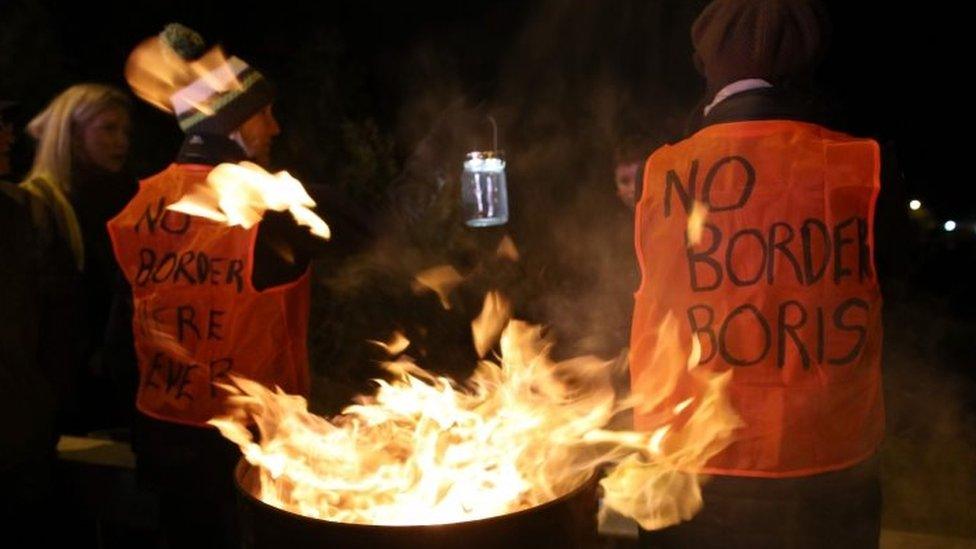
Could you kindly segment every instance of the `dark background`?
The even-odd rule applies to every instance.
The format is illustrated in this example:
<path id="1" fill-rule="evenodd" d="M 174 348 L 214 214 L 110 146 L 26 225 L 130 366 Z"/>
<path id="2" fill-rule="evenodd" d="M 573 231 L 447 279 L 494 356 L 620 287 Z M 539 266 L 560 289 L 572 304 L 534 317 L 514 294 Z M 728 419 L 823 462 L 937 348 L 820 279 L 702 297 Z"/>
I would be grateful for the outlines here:
<path id="1" fill-rule="evenodd" d="M 519 275 L 532 282 L 520 291 L 534 295 L 521 312 L 579 340 L 614 313 L 599 314 L 611 293 L 618 293 L 629 249 L 626 215 L 612 197 L 611 152 L 619 136 L 636 132 L 658 137 L 679 130 L 689 109 L 699 101 L 704 86 L 692 68 L 688 27 L 705 2 L 701 0 L 587 0 L 396 2 L 372 0 L 321 2 L 75 2 L 0 0 L 0 98 L 18 100 L 21 125 L 66 86 L 81 81 L 107 82 L 126 88 L 121 71 L 131 47 L 172 21 L 181 21 L 264 72 L 279 89 L 275 111 L 284 131 L 275 144 L 275 162 L 303 181 L 341 189 L 375 221 L 378 233 L 397 231 L 382 222 L 382 207 L 424 187 L 433 172 L 456 177 L 463 153 L 489 145 L 485 113 L 497 117 L 509 163 L 513 218 L 510 228 L 524 257 Z M 908 267 L 886 281 L 886 388 L 889 428 L 885 451 L 886 527 L 976 536 L 976 445 L 973 343 L 976 339 L 976 301 L 972 287 L 976 225 L 968 134 L 970 29 L 956 4 L 828 0 L 834 27 L 831 48 L 819 74 L 820 93 L 837 110 L 840 130 L 877 138 L 896 159 L 909 196 L 923 201 L 923 210 L 909 214 L 913 231 L 900 243 Z M 365 322 L 360 331 L 349 328 L 356 311 L 388 309 L 389 300 L 365 304 L 335 298 L 311 328 L 320 373 L 363 358 L 338 348 L 334 340 L 380 337 L 398 321 Z M 131 168 L 139 177 L 158 171 L 172 159 L 182 137 L 171 117 L 135 100 Z M 465 253 L 421 244 L 395 267 L 405 274 L 447 260 L 465 265 Z M 445 241 L 464 249 L 478 248 L 470 235 L 444 234 L 436 223 L 420 242 Z M 15 150 L 15 170 L 22 174 L 30 159 L 30 143 L 22 137 Z M 364 271 L 349 269 L 332 277 L 326 292 L 331 299 L 351 284 L 334 282 Z M 462 304 L 441 323 L 462 326 L 475 310 Z M 959 223 L 953 234 L 941 229 L 948 218 Z M 623 252 L 604 253 L 610 241 Z M 386 265 L 372 257 L 362 265 Z"/>
<path id="2" fill-rule="evenodd" d="M 461 153 L 488 145 L 488 130 L 481 117 L 490 112 L 499 118 L 512 172 L 525 177 L 511 181 L 520 202 L 512 207 L 519 226 L 528 211 L 561 218 L 587 193 L 609 194 L 609 154 L 619 136 L 636 132 L 652 135 L 674 134 L 702 93 L 702 84 L 691 65 L 688 29 L 704 0 L 564 0 L 402 3 L 373 0 L 318 2 L 156 2 L 136 3 L 0 0 L 0 97 L 21 101 L 21 119 L 26 120 L 65 86 L 80 81 L 102 81 L 126 88 L 121 69 L 131 48 L 170 21 L 182 21 L 263 71 L 279 87 L 276 113 L 285 131 L 276 143 L 275 160 L 305 182 L 337 186 L 367 207 L 379 205 L 425 143 L 437 151 L 422 160 L 456 172 Z M 952 306 L 960 315 L 976 309 L 967 274 L 975 265 L 971 249 L 976 233 L 976 210 L 971 199 L 965 119 L 968 114 L 965 18 L 948 5 L 827 0 L 834 26 L 830 49 L 819 76 L 821 94 L 838 114 L 839 129 L 880 140 L 903 174 L 908 197 L 921 199 L 925 209 L 913 215 L 926 258 L 914 257 L 918 289 L 953 293 Z M 140 177 L 154 172 L 170 161 L 182 137 L 169 116 L 136 100 L 131 167 Z M 25 137 L 15 147 L 15 172 L 26 170 L 31 146 Z M 954 234 L 943 234 L 942 224 L 951 218 L 959 224 Z M 552 222 L 537 231 L 531 222 L 525 232 L 551 232 Z"/>
<path id="3" fill-rule="evenodd" d="M 449 85 L 473 101 L 498 100 L 524 80 L 524 68 L 542 69 L 537 78 L 570 83 L 609 81 L 637 104 L 639 115 L 651 110 L 679 116 L 700 97 L 701 86 L 690 64 L 689 24 L 705 3 L 701 0 L 617 0 L 595 3 L 586 0 L 398 3 L 373 0 L 318 2 L 160 2 L 134 3 L 3 0 L 0 21 L 0 95 L 21 101 L 24 113 L 36 113 L 58 90 L 77 81 L 99 81 L 125 86 L 120 71 L 131 48 L 170 21 L 182 21 L 264 71 L 281 88 L 279 112 L 288 134 L 307 129 L 297 120 L 308 115 L 374 119 L 382 131 L 395 133 L 411 122 L 403 119 L 405 107 L 428 90 Z M 834 27 L 830 53 L 821 71 L 822 88 L 845 117 L 849 131 L 895 141 L 911 190 L 943 218 L 973 218 L 973 208 L 958 197 L 962 171 L 945 136 L 965 113 L 965 39 L 963 22 L 944 6 L 828 0 Z M 180 137 L 168 117 L 140 107 L 133 165 L 150 172 L 168 160 Z M 413 143 L 396 141 L 400 160 Z M 634 119 L 630 124 L 654 126 L 655 120 Z"/>

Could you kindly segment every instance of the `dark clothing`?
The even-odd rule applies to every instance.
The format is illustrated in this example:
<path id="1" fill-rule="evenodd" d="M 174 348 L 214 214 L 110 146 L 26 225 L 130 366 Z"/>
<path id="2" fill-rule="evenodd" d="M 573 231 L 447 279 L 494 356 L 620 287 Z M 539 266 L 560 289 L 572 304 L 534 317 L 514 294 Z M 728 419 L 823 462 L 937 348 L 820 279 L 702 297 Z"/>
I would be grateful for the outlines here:
<path id="1" fill-rule="evenodd" d="M 134 195 L 137 189 L 136 179 L 127 173 L 114 173 L 83 165 L 73 169 L 71 191 L 68 197 L 77 217 L 83 240 L 85 257 L 84 269 L 80 274 L 78 295 L 80 311 L 77 333 L 81 354 L 72 386 L 76 418 L 65 426 L 68 430 L 83 433 L 100 428 L 128 426 L 131 419 L 128 412 L 131 394 L 127 393 L 128 380 L 114 378 L 105 363 L 107 330 L 116 282 L 120 275 L 106 228 L 107 221 L 116 215 Z"/>
<path id="2" fill-rule="evenodd" d="M 82 435 L 97 429 L 122 426 L 127 423 L 126 400 L 119 392 L 103 363 L 106 330 L 117 272 L 105 225 L 106 221 L 117 213 L 135 192 L 135 180 L 130 175 L 111 173 L 82 163 L 72 166 L 70 192 L 67 196 L 68 206 L 77 220 L 81 245 L 76 258 L 70 244 L 72 230 L 63 216 L 56 215 L 58 199 L 51 184 L 38 180 L 30 182 L 30 192 L 23 192 L 23 202 L 34 226 L 41 275 L 38 288 L 43 325 L 56 327 L 52 331 L 42 330 L 41 359 L 60 368 L 52 378 L 59 397 L 59 431 Z"/>
<path id="3" fill-rule="evenodd" d="M 247 159 L 245 152 L 235 141 L 224 136 L 207 134 L 194 134 L 186 137 L 177 156 L 176 163 L 187 164 L 214 165 L 223 162 L 237 163 Z"/>
<path id="4" fill-rule="evenodd" d="M 703 116 L 704 103 L 693 112 L 688 122 L 687 133 L 690 135 L 707 126 L 725 123 L 758 120 L 786 120 L 811 123 L 828 127 L 832 126 L 825 108 L 812 98 L 793 91 L 779 87 L 767 87 L 748 90 L 731 96 L 711 108 L 707 116 Z"/>
<path id="5" fill-rule="evenodd" d="M 11 298 L 3 300 L 5 312 L 22 318 L 16 327 L 4 330 L 20 347 L 20 352 L 29 353 L 29 359 L 44 376 L 56 409 L 58 430 L 63 430 L 77 410 L 72 406 L 75 385 L 74 380 L 82 354 L 83 338 L 75 332 L 83 329 L 84 318 L 81 304 L 80 279 L 70 248 L 57 232 L 53 214 L 44 200 L 21 188 L 8 184 L 0 184 L 3 188 L 3 198 L 10 208 L 17 208 L 4 217 L 4 223 L 16 224 L 26 218 L 30 227 L 29 236 L 10 238 L 5 246 L 29 246 L 29 249 L 11 253 L 8 258 L 20 257 L 21 261 L 8 259 L 6 269 L 21 269 L 21 276 L 31 276 L 28 286 L 11 293 Z M 15 235 L 24 230 L 12 227 L 5 234 Z M 29 334 L 19 332 L 28 329 Z"/>
<path id="6" fill-rule="evenodd" d="M 42 283 L 37 243 L 33 226 L 27 205 L 30 199 L 26 192 L 8 183 L 0 182 L 0 259 L 0 379 L 0 486 L 4 487 L 0 499 L 0 521 L 6 540 L 15 544 L 37 537 L 23 538 L 42 516 L 49 516 L 48 504 L 53 493 L 53 468 L 56 439 L 55 420 L 56 408 L 55 391 L 51 381 L 52 365 L 41 360 L 40 346 L 43 314 L 38 287 Z"/>
<path id="7" fill-rule="evenodd" d="M 114 284 L 118 271 L 106 226 L 107 221 L 119 213 L 135 194 L 137 187 L 136 179 L 127 173 L 111 173 L 95 168 L 80 166 L 73 171 L 69 200 L 75 211 L 83 237 L 85 256 L 85 265 L 81 280 L 89 334 L 87 338 L 90 352 L 98 352 L 95 348 L 101 344 L 110 307 Z"/>
<path id="8" fill-rule="evenodd" d="M 237 446 L 224 438 L 215 428 L 196 428 L 154 419 L 136 411 L 134 422 L 132 446 L 137 458 L 137 479 L 141 485 L 154 491 L 160 499 L 161 526 L 171 547 L 207 547 L 211 549 L 239 547 L 234 480 L 233 475 L 234 468 L 241 454 Z"/>
<path id="9" fill-rule="evenodd" d="M 39 348 L 41 327 L 38 294 L 38 262 L 33 227 L 27 211 L 23 206 L 20 190 L 6 183 L 0 183 L 0 219 L 3 235 L 0 244 L 0 290 L 3 294 L 0 309 L 0 442 L 0 471 L 22 464 L 50 452 L 54 438 L 53 427 L 54 395 L 46 365 L 39 360 Z"/>
<path id="10" fill-rule="evenodd" d="M 702 488 L 704 507 L 692 520 L 659 531 L 641 532 L 640 546 L 645 548 L 798 549 L 868 549 L 879 546 L 881 499 L 877 457 L 856 466 L 840 471 L 788 479 L 762 479 L 721 476 L 712 477 Z"/>

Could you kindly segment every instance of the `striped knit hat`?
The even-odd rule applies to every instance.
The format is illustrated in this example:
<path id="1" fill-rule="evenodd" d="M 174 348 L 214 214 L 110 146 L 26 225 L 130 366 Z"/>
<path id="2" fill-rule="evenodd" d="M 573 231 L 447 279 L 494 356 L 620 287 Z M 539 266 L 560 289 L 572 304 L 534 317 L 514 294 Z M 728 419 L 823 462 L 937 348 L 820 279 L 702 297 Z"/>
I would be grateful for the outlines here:
<path id="1" fill-rule="evenodd" d="M 169 102 L 181 128 L 186 134 L 210 134 L 227 135 L 238 129 L 244 122 L 274 100 L 274 93 L 271 85 L 262 74 L 237 57 L 232 56 L 226 59 L 220 55 L 218 64 L 208 63 L 206 68 L 187 72 L 196 78 L 178 83 L 177 87 L 169 98 Z M 158 38 L 160 43 L 178 56 L 190 66 L 205 54 L 205 45 L 201 35 L 177 22 L 167 25 Z M 208 59 L 214 54 L 212 50 L 206 53 Z"/>

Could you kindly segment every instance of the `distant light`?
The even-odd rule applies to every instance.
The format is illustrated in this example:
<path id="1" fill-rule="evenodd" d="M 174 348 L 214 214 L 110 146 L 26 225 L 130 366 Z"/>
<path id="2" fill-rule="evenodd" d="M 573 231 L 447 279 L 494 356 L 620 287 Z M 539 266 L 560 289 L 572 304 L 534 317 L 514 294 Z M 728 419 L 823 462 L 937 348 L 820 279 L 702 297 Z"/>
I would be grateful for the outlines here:
<path id="1" fill-rule="evenodd" d="M 920 209 L 922 205 L 921 201 L 917 200 L 918 199 L 914 199 L 909 202 L 909 208 L 914 211 L 916 211 Z"/>
<path id="2" fill-rule="evenodd" d="M 945 231 L 950 232 L 954 231 L 955 230 L 957 225 L 955 221 L 951 220 L 949 220 L 944 223 L 944 227 Z"/>

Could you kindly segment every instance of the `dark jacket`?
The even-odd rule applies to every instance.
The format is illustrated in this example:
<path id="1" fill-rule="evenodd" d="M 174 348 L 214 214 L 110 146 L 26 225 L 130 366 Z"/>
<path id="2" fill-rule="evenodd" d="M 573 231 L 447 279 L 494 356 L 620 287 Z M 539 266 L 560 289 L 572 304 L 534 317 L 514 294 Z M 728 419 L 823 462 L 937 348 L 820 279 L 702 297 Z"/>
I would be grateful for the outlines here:
<path id="1" fill-rule="evenodd" d="M 29 264 L 34 279 L 30 293 L 21 294 L 21 299 L 29 300 L 35 309 L 31 316 L 37 327 L 35 357 L 46 376 L 57 402 L 59 430 L 64 430 L 74 424 L 78 416 L 77 397 L 77 375 L 82 369 L 86 328 L 81 295 L 81 274 L 77 270 L 74 258 L 66 240 L 59 235 L 53 213 L 45 200 L 21 188 L 4 184 L 5 198 L 12 200 L 27 218 L 31 227 L 31 246 Z"/>
<path id="2" fill-rule="evenodd" d="M 137 182 L 134 177 L 126 173 L 111 173 L 97 168 L 81 165 L 72 170 L 72 187 L 68 197 L 77 217 L 82 234 L 85 253 L 85 265 L 81 275 L 81 289 L 87 327 L 86 344 L 86 354 L 89 358 L 100 353 L 118 271 L 106 226 L 107 221 L 119 213 L 137 191 Z"/>
<path id="3" fill-rule="evenodd" d="M 71 173 L 71 190 L 67 197 L 81 239 L 83 256 L 74 257 L 67 234 L 72 230 L 55 213 L 58 200 L 49 184 L 31 180 L 26 205 L 34 225 L 43 281 L 39 288 L 43 314 L 58 319 L 56 336 L 43 333 L 42 352 L 49 355 L 46 361 L 62 365 L 62 372 L 54 378 L 59 395 L 60 413 L 59 429 L 64 432 L 82 434 L 98 429 L 116 426 L 123 421 L 120 408 L 114 405 L 114 390 L 103 364 L 105 334 L 117 271 L 104 223 L 116 214 L 135 192 L 135 179 L 123 173 L 113 173 L 81 163 L 74 163 Z"/>
<path id="4" fill-rule="evenodd" d="M 42 326 L 43 312 L 38 288 L 41 284 L 40 257 L 28 207 L 30 198 L 26 192 L 8 183 L 0 182 L 0 230 L 4 236 L 0 240 L 0 333 L 0 479 L 5 487 L 4 495 L 0 497 L 0 512 L 7 513 L 11 505 L 21 504 L 34 495 L 29 492 L 37 490 L 36 475 L 45 476 L 42 464 L 48 462 L 54 452 L 56 403 L 52 375 L 53 365 L 44 361 L 40 353 L 42 329 L 52 330 L 52 326 Z"/>

